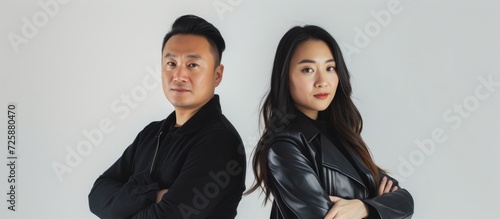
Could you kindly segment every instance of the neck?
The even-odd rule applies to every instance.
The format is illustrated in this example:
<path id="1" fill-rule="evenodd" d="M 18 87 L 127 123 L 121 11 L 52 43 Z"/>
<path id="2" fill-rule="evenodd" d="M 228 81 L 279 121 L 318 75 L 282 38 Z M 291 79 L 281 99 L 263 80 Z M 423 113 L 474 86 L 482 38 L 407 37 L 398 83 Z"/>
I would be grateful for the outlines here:
<path id="1" fill-rule="evenodd" d="M 201 107 L 200 108 L 194 109 L 175 109 L 176 121 L 175 127 L 179 127 L 186 123 L 186 122 L 198 112 Z"/>
<path id="2" fill-rule="evenodd" d="M 309 118 L 313 120 L 317 120 L 318 115 L 318 111 L 314 111 L 312 110 L 306 111 L 307 110 L 303 111 L 300 111 Z"/>
<path id="3" fill-rule="evenodd" d="M 301 112 L 309 118 L 313 120 L 316 120 L 318 116 L 318 112 L 317 110 L 309 109 L 305 107 L 301 106 L 297 104 L 295 104 L 295 109 L 296 109 Z"/>
<path id="4" fill-rule="evenodd" d="M 204 106 L 209 102 L 210 102 L 211 99 L 207 99 L 201 106 L 195 107 L 176 107 L 174 106 L 176 118 L 176 122 L 175 127 L 179 127 L 183 125 L 190 119 Z"/>

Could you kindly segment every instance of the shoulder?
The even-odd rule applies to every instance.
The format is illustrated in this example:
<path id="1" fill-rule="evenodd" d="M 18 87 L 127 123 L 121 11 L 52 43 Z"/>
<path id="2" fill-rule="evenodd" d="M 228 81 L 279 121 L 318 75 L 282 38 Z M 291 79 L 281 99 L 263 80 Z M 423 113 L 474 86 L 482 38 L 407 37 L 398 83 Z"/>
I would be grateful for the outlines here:
<path id="1" fill-rule="evenodd" d="M 282 132 L 276 133 L 273 137 L 267 152 L 267 167 L 271 173 L 276 174 L 290 175 L 292 174 L 296 175 L 298 173 L 313 167 L 315 162 L 313 149 L 305 139 L 302 133 L 294 131 L 290 131 L 286 132 Z"/>
<path id="2" fill-rule="evenodd" d="M 217 121 L 217 125 L 220 126 L 221 129 L 225 130 L 235 137 L 240 138 L 240 136 L 238 132 L 231 122 L 222 114 L 221 113 Z"/>
<path id="3" fill-rule="evenodd" d="M 289 129 L 274 133 L 269 139 L 269 150 L 268 154 L 269 158 L 277 156 L 287 158 L 292 158 L 304 153 L 304 149 L 305 151 L 308 146 L 308 142 L 307 141 L 301 132 L 294 130 Z"/>
<path id="4" fill-rule="evenodd" d="M 164 120 L 154 121 L 150 122 L 149 124 L 145 126 L 143 130 L 153 130 L 151 129 L 159 130 L 162 124 L 165 120 L 164 118 Z"/>
<path id="5" fill-rule="evenodd" d="M 301 145 L 308 144 L 312 139 L 316 137 L 319 131 L 303 114 L 297 114 L 299 115 L 294 115 L 291 119 L 287 124 L 282 126 L 269 128 L 267 131 L 271 141 L 268 143 L 272 144 L 275 142 L 288 142 L 297 145 Z"/>
<path id="6" fill-rule="evenodd" d="M 192 136 L 193 140 L 197 143 L 193 146 L 204 151 L 208 150 L 215 151 L 222 153 L 234 153 L 236 152 L 245 154 L 244 153 L 244 148 L 242 140 L 239 134 L 232 124 L 222 115 L 219 118 L 215 119 L 209 124 L 202 128 Z"/>
<path id="7" fill-rule="evenodd" d="M 304 144 L 307 143 L 307 139 L 305 139 L 304 135 L 301 131 L 297 130 L 292 127 L 286 127 L 282 129 L 272 132 L 270 138 L 269 136 L 269 141 L 270 147 L 278 147 L 284 144 L 294 145 L 295 146 L 299 146 Z"/>
<path id="8" fill-rule="evenodd" d="M 139 133 L 137 137 L 138 137 L 138 141 L 139 140 L 149 139 L 156 136 L 161 128 L 162 124 L 163 124 L 164 120 L 159 120 L 161 121 L 155 121 L 151 122 L 142 129 Z"/>
<path id="9" fill-rule="evenodd" d="M 286 126 L 269 129 L 268 128 L 267 139 L 263 138 L 264 144 L 269 145 L 268 157 L 274 156 L 281 156 L 284 158 L 294 159 L 298 156 L 305 156 L 311 158 L 311 155 L 315 155 L 315 148 L 311 145 L 313 140 L 318 136 L 319 130 L 307 119 L 302 115 L 298 115 L 291 120 Z"/>
<path id="10" fill-rule="evenodd" d="M 200 129 L 200 131 L 196 134 L 200 137 L 207 139 L 215 139 L 220 138 L 223 140 L 228 140 L 241 141 L 241 138 L 237 130 L 223 114 L 220 114 L 204 127 Z"/>
<path id="11" fill-rule="evenodd" d="M 155 121 L 151 122 L 147 125 L 145 126 L 141 132 L 146 133 L 154 132 L 156 134 L 160 129 L 165 120 L 161 120 L 159 121 Z"/>

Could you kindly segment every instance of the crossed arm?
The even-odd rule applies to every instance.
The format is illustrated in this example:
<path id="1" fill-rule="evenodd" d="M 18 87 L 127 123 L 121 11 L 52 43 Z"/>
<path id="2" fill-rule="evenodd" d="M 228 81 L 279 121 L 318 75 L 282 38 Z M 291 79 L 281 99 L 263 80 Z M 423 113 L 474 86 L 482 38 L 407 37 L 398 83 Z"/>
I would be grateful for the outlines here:
<path id="1" fill-rule="evenodd" d="M 364 218 L 368 217 L 369 213 L 369 207 L 359 199 L 343 199 L 339 197 L 333 196 L 329 196 L 331 201 L 334 203 L 333 207 L 329 210 L 324 219 L 341 219 Z M 379 197 L 390 192 L 398 190 L 398 186 L 393 186 L 393 181 L 384 176 L 381 181 L 377 193 Z"/>
<path id="2" fill-rule="evenodd" d="M 269 151 L 269 159 L 268 166 L 270 173 L 270 181 L 273 182 L 274 188 L 273 194 L 276 198 L 277 204 L 281 209 L 288 209 L 288 211 L 282 211 L 286 218 L 325 218 L 329 219 L 360 218 L 405 218 L 410 217 L 413 213 L 413 200 L 411 196 L 405 189 L 401 189 L 396 181 L 385 174 L 380 180 L 380 186 L 378 189 L 378 196 L 361 200 L 357 199 L 348 200 L 337 197 L 329 197 L 320 182 L 319 176 L 314 171 L 313 166 L 300 150 L 298 146 L 293 143 L 286 141 L 275 141 Z M 289 179 L 290 176 L 294 176 L 293 180 Z"/>
<path id="3" fill-rule="evenodd" d="M 204 218 L 216 208 L 223 199 L 230 197 L 242 196 L 240 187 L 244 181 L 244 158 L 239 160 L 240 155 L 236 148 L 240 143 L 237 138 L 228 139 L 227 133 L 220 133 L 224 138 L 216 134 L 212 137 L 201 140 L 198 145 L 192 148 L 186 158 L 179 175 L 169 188 L 161 188 L 159 183 L 153 180 L 149 173 L 149 169 L 138 173 L 133 173 L 134 154 L 139 152 L 133 143 L 114 164 L 97 179 L 89 195 L 89 201 L 90 209 L 93 213 L 102 218 Z M 200 198 L 199 192 L 204 193 L 207 185 L 218 186 L 217 194 L 209 194 L 210 198 L 204 194 L 204 198 Z M 215 160 L 211 155 L 218 156 Z"/>

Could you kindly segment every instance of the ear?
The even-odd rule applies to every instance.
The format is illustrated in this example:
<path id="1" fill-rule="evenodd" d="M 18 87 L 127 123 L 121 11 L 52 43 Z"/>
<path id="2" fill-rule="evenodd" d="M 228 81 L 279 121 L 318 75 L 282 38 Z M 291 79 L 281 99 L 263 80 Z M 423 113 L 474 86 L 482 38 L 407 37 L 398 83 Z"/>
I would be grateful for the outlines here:
<path id="1" fill-rule="evenodd" d="M 222 80 L 224 68 L 225 67 L 221 64 L 215 68 L 215 87 L 217 87 L 220 83 Z"/>

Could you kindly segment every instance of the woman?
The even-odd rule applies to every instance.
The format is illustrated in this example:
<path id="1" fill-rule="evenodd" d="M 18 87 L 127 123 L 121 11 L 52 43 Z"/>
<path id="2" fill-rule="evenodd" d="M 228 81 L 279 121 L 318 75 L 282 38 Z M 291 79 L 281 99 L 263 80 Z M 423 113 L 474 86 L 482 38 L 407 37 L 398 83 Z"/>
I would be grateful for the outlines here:
<path id="1" fill-rule="evenodd" d="M 271 193 L 274 197 L 271 218 L 333 218 L 337 219 L 348 218 L 411 218 L 413 211 L 413 199 L 409 192 L 400 188 L 397 181 L 390 177 L 380 168 L 374 162 L 367 147 L 360 136 L 362 128 L 362 119 L 351 99 L 350 77 L 338 45 L 331 35 L 317 25 L 291 28 L 283 37 L 278 46 L 273 66 L 270 90 L 261 109 L 265 125 L 264 132 L 254 151 L 253 166 L 256 182 L 247 193 L 253 192 L 260 187 L 265 194 L 265 203 L 269 198 Z"/>

